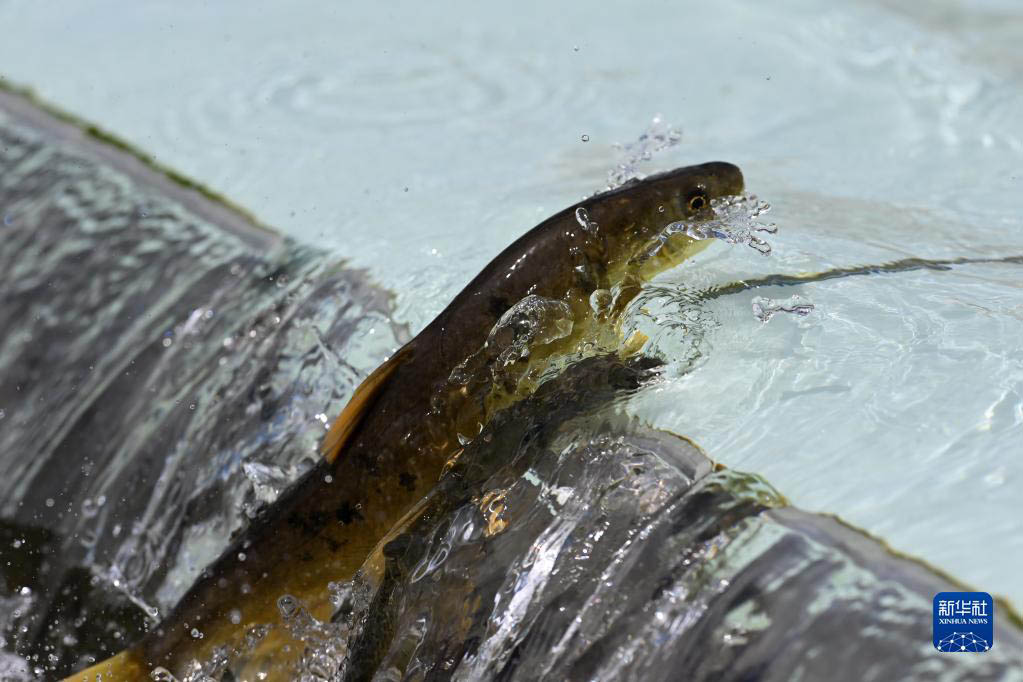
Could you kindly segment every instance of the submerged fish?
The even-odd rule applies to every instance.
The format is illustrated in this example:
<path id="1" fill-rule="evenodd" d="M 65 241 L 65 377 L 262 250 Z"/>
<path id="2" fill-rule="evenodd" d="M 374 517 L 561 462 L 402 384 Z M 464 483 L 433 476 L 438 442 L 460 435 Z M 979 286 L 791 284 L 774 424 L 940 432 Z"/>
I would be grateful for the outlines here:
<path id="1" fill-rule="evenodd" d="M 659 240 L 663 226 L 673 221 L 710 219 L 712 199 L 739 194 L 744 187 L 740 170 L 731 164 L 716 162 L 668 171 L 589 198 L 546 220 L 512 244 L 482 270 L 432 323 L 364 381 L 330 430 L 323 445 L 324 459 L 254 519 L 249 528 L 208 568 L 165 620 L 132 648 L 67 679 L 141 680 L 159 666 L 181 677 L 193 660 L 208 660 L 216 650 L 245 650 L 245 661 L 231 661 L 234 671 L 268 671 L 271 679 L 284 679 L 301 651 L 287 645 L 286 633 L 271 628 L 257 646 L 242 646 L 251 627 L 277 621 L 279 597 L 286 594 L 298 597 L 315 617 L 326 621 L 332 612 L 325 585 L 350 579 L 387 535 L 402 526 L 402 518 L 414 518 L 445 467 L 456 461 L 464 444 L 479 433 L 497 410 L 531 393 L 546 374 L 582 357 L 611 352 L 629 354 L 642 345 L 642 338 L 621 339 L 616 322 L 644 280 L 708 245 L 681 233 Z"/>

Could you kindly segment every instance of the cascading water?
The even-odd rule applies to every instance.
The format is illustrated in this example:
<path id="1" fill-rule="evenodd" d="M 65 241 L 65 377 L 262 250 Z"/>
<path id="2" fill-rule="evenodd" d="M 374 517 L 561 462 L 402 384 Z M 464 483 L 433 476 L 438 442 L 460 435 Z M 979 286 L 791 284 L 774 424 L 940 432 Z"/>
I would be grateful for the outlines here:
<path id="1" fill-rule="evenodd" d="M 462 448 L 428 496 L 370 555 L 353 580 L 323 585 L 335 610 L 329 621 L 316 620 L 294 596 L 279 595 L 279 620 L 251 624 L 241 643 L 214 647 L 210 658 L 192 661 L 181 682 L 232 679 L 233 672 L 273 629 L 302 655 L 287 676 L 305 681 L 363 679 L 675 679 L 682 670 L 689 679 L 861 679 L 873 674 L 888 678 L 1011 679 L 1023 641 L 1012 622 L 1000 622 L 996 648 L 983 658 L 934 661 L 927 635 L 930 597 L 948 580 L 835 520 L 798 511 L 759 477 L 719 468 L 689 440 L 644 426 L 625 414 L 632 400 L 665 389 L 663 376 L 690 371 L 709 355 L 707 340 L 722 324 L 711 307 L 716 290 L 654 282 L 627 305 L 622 353 L 589 352 L 530 379 L 540 388 L 460 439 Z M 2 252 L 5 337 L 0 344 L 0 365 L 4 370 L 0 435 L 4 521 L 0 528 L 0 558 L 5 566 L 2 674 L 11 679 L 52 678 L 114 653 L 151 628 L 244 524 L 314 462 L 325 427 L 349 397 L 357 381 L 408 338 L 391 320 L 388 296 L 360 275 L 306 248 L 257 232 L 226 232 L 200 210 L 203 201 L 164 195 L 138 170 L 107 163 L 84 141 L 54 141 L 11 113 L 0 119 L 6 247 Z M 563 302 L 528 295 L 501 318 L 480 350 L 451 375 L 452 386 L 482 379 L 513 388 L 521 378 L 510 367 L 573 330 Z M 718 219 L 703 227 L 673 222 L 664 231 L 769 249 L 754 233 L 774 230 L 758 221 L 766 206 L 746 195 L 711 204 Z M 598 291 L 590 301 L 595 316 L 616 309 L 622 290 Z M 806 303 L 758 301 L 760 319 L 779 311 L 806 312 Z M 871 655 L 846 643 L 850 630 L 865 634 Z M 241 599 L 231 622 L 249 622 Z M 191 637 L 206 638 L 201 623 L 191 623 Z M 174 680 L 168 670 L 153 669 L 153 679 Z M 576 215 L 581 227 L 591 229 L 589 215 Z"/>

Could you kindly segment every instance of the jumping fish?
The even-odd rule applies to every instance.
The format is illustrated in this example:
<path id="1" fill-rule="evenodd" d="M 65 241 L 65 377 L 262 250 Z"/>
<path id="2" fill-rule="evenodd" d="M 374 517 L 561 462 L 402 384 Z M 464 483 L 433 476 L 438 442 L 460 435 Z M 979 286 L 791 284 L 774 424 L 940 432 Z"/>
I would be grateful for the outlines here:
<path id="1" fill-rule="evenodd" d="M 661 228 L 673 221 L 700 221 L 713 217 L 712 200 L 742 193 L 743 179 L 739 168 L 720 161 L 663 172 L 593 196 L 552 216 L 514 242 L 484 268 L 424 330 L 365 379 L 325 436 L 322 460 L 254 519 L 247 530 L 206 570 L 169 615 L 132 648 L 72 676 L 68 680 L 143 680 L 158 667 L 183 677 L 192 661 L 208 659 L 217 650 L 240 650 L 252 627 L 275 622 L 281 595 L 295 595 L 316 618 L 329 619 L 332 609 L 326 588 L 328 582 L 349 580 L 383 539 L 426 498 L 446 466 L 456 461 L 464 444 L 481 431 L 496 411 L 532 393 L 545 374 L 581 357 L 616 351 L 626 356 L 641 347 L 643 338 L 622 339 L 617 321 L 643 281 L 692 255 L 709 243 L 678 232 L 665 240 Z M 285 679 L 291 663 L 300 653 L 279 629 L 269 629 L 257 646 L 248 648 L 243 669 L 268 673 L 259 679 Z"/>

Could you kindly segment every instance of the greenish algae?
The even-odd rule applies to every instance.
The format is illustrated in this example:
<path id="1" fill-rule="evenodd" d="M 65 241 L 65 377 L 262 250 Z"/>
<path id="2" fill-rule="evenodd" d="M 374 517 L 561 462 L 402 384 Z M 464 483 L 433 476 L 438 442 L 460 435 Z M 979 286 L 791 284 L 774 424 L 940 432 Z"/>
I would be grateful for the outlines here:
<path id="1" fill-rule="evenodd" d="M 823 512 L 816 512 L 820 516 L 830 518 L 846 528 L 865 537 L 881 546 L 889 554 L 897 558 L 918 564 L 947 582 L 961 591 L 968 592 L 974 592 L 981 591 L 946 572 L 931 563 L 916 556 L 897 549 L 890 545 L 886 540 L 867 531 L 845 520 L 836 514 Z M 992 595 L 994 601 L 1001 610 L 1001 615 L 1008 619 L 1017 628 L 1023 629 L 1023 617 L 1012 602 L 1006 597 L 999 595 Z"/>
<path id="2" fill-rule="evenodd" d="M 0 91 L 20 98 L 52 117 L 79 130 L 88 137 L 98 142 L 115 148 L 133 158 L 181 188 L 196 192 L 204 198 L 229 210 L 240 216 L 254 228 L 270 235 L 277 235 L 276 231 L 261 221 L 250 211 L 233 202 L 220 193 L 174 169 L 159 162 L 151 155 L 115 134 L 103 129 L 98 125 L 66 111 L 43 99 L 30 87 L 13 83 L 0 73 Z"/>

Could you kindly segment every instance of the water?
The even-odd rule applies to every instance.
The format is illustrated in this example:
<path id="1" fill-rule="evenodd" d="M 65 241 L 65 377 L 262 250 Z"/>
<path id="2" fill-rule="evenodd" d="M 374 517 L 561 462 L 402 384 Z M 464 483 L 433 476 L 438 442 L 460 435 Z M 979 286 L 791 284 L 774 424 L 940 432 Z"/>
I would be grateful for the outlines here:
<path id="1" fill-rule="evenodd" d="M 760 297 L 755 297 L 752 302 L 753 315 L 762 322 L 768 322 L 777 312 L 792 313 L 801 316 L 805 316 L 813 312 L 814 306 L 796 294 L 782 301 Z"/>
<path id="2" fill-rule="evenodd" d="M 714 215 L 713 219 L 699 222 L 693 221 L 684 221 L 669 223 L 663 230 L 664 237 L 680 233 L 698 240 L 717 239 L 729 244 L 744 244 L 765 256 L 771 254 L 771 246 L 755 233 L 775 234 L 778 228 L 772 223 L 765 223 L 759 218 L 770 209 L 770 205 L 757 199 L 756 195 L 745 195 L 711 200 L 711 205 Z"/>
<path id="3" fill-rule="evenodd" d="M 43 655 L 32 662 L 49 672 L 115 653 L 160 619 L 259 506 L 272 502 L 284 487 L 318 460 L 326 413 L 336 414 L 368 371 L 408 338 L 406 329 L 392 322 L 390 297 L 359 274 L 304 246 L 253 232 L 244 240 L 169 196 L 0 110 L 0 202 L 21 218 L 5 231 L 2 325 L 14 331 L 0 341 L 0 400 L 6 409 L 0 439 L 3 466 L 0 550 L 11 607 L 0 627 L 8 648 Z"/>
<path id="4" fill-rule="evenodd" d="M 880 665 L 889 677 L 922 675 L 934 669 L 924 627 L 930 595 L 948 583 L 913 562 L 893 560 L 883 546 L 830 520 L 793 509 L 762 478 L 719 470 L 690 441 L 637 424 L 625 411 L 644 409 L 644 399 L 676 388 L 711 364 L 716 337 L 736 327 L 720 311 L 752 290 L 920 271 L 949 273 L 950 264 L 911 262 L 804 278 L 773 277 L 715 286 L 675 272 L 652 283 L 631 302 L 616 285 L 594 312 L 624 308 L 621 352 L 548 362 L 536 395 L 459 438 L 462 448 L 418 510 L 392 529 L 350 582 L 326 584 L 333 616 L 315 615 L 290 594 L 278 597 L 279 619 L 251 618 L 251 602 L 239 598 L 228 619 L 246 633 L 240 642 L 213 640 L 205 653 L 172 670 L 155 668 L 153 679 L 201 682 L 254 673 L 305 680 L 412 677 L 431 671 L 456 679 L 519 675 L 668 678 L 682 665 L 698 680 L 754 666 L 766 677 L 818 676 L 781 650 L 819 649 L 827 667 L 850 651 L 843 640 L 850 623 L 877 624 L 874 603 L 887 603 L 884 637 L 869 643 L 879 660 L 858 658 L 843 669 L 854 680 Z M 136 177 L 28 124 L 17 111 L 3 116 L 3 201 L 23 218 L 9 233 L 4 294 L 13 329 L 0 348 L 16 399 L 4 431 L 6 519 L 0 541 L 9 609 L 3 623 L 6 675 L 15 679 L 64 674 L 123 648 L 154 628 L 238 530 L 315 461 L 326 425 L 376 358 L 389 356 L 408 332 L 393 323 L 389 297 L 331 256 L 267 234 L 220 231 L 193 205 L 161 195 L 143 172 Z M 573 332 L 573 311 L 565 302 L 528 294 L 498 319 L 482 347 L 451 371 L 451 383 L 519 384 L 515 364 Z M 711 204 L 707 223 L 668 223 L 664 235 L 683 232 L 729 245 L 727 253 L 697 259 L 685 268 L 714 276 L 713 263 L 730 254 L 752 254 L 765 204 L 747 195 Z M 1017 631 L 1003 625 L 997 654 L 938 665 L 944 680 L 1004 676 L 1023 643 Z M 242 563 L 276 547 L 241 541 L 233 548 Z M 185 624 L 190 642 L 207 641 L 212 623 Z M 599 230 L 585 212 L 576 212 L 581 228 Z M 283 639 L 268 662 L 259 647 Z M 1019 259 L 955 265 L 1018 265 Z"/>
<path id="5" fill-rule="evenodd" d="M 640 171 L 721 157 L 743 167 L 750 190 L 771 202 L 771 257 L 717 243 L 692 263 L 659 279 L 633 322 L 650 339 L 645 349 L 669 362 L 668 380 L 630 400 L 629 409 L 655 425 L 690 436 L 718 461 L 760 474 L 802 508 L 837 514 L 978 587 L 1023 602 L 1023 502 L 1014 494 L 1023 475 L 1023 297 L 1017 263 L 965 265 L 809 282 L 795 287 L 767 286 L 707 300 L 703 292 L 775 274 L 802 274 L 910 258 L 988 257 L 1022 254 L 1023 63 L 1017 37 L 1021 18 L 1014 3 L 895 7 L 881 1 L 821 9 L 817 3 L 789 2 L 783 8 L 748 2 L 670 8 L 653 4 L 483 10 L 473 4 L 424 9 L 411 4 L 330 8 L 315 3 L 245 7 L 93 2 L 59 10 L 26 1 L 0 3 L 0 24 L 12 27 L 0 45 L 4 75 L 99 123 L 223 193 L 305 244 L 342 256 L 390 291 L 397 300 L 354 327 L 338 327 L 348 339 L 367 339 L 355 363 L 300 325 L 283 338 L 274 323 L 276 297 L 328 266 L 296 256 L 291 284 L 266 292 L 245 278 L 228 298 L 246 295 L 266 314 L 251 317 L 239 298 L 234 318 L 206 299 L 169 311 L 142 329 L 177 356 L 153 380 L 180 438 L 222 427 L 195 423 L 208 413 L 214 387 L 197 380 L 204 370 L 237 399 L 239 420 L 261 416 L 291 382 L 330 369 L 307 400 L 299 403 L 306 452 L 352 384 L 390 351 L 394 336 L 388 317 L 417 331 L 499 250 L 549 214 L 616 180 L 607 171 L 630 165 Z M 40 514 L 64 529 L 105 525 L 64 542 L 91 553 L 103 573 L 117 565 L 135 589 L 136 570 L 113 549 L 125 538 L 142 558 L 168 552 L 150 533 L 104 520 L 116 497 L 93 509 L 104 484 L 93 479 L 68 501 L 54 486 L 40 490 Z M 29 399 L 15 391 L 0 403 L 0 438 L 9 439 L 19 411 L 42 398 L 53 415 L 20 443 L 59 442 L 59 425 L 76 417 L 74 396 L 102 392 L 120 364 L 90 370 L 88 359 L 65 371 L 93 382 L 41 386 Z M 219 542 L 264 493 L 251 485 L 247 499 L 226 506 L 229 522 L 187 533 L 173 520 L 189 496 L 189 482 L 153 500 L 147 523 L 175 527 L 182 551 L 181 581 L 198 571 L 188 558 L 214 555 Z M 264 337 L 320 350 L 323 364 L 287 379 L 258 376 L 263 360 L 231 372 L 211 366 L 210 343 L 228 343 L 229 357 L 259 356 Z M 167 467 L 207 490 L 224 479 L 244 482 L 243 456 L 231 455 L 232 468 L 194 467 L 187 451 L 176 452 Z M 761 324 L 751 313 L 757 297 L 783 302 L 797 291 L 815 310 L 805 317 L 783 314 Z M 648 162 L 630 146 L 660 111 L 665 142 L 680 129 L 682 138 Z M 166 258 L 208 257 L 192 231 Z M 129 433 L 113 434 L 121 460 L 130 461 L 140 446 Z M 47 318 L 8 341 L 30 349 Z M 145 604 L 169 602 L 182 586 L 149 592 Z M 275 432 L 270 430 L 237 448 L 251 457 Z M 3 206 L 3 230 L 16 230 L 26 217 Z M 288 478 L 293 461 L 258 460 Z M 378 345 L 364 333 L 373 328 L 392 338 Z M 159 210 L 148 208 L 139 221 L 159 223 Z"/>
<path id="6" fill-rule="evenodd" d="M 945 679 L 1013 679 L 1021 639 L 999 631 L 999 645 L 984 657 L 953 657 L 937 662 L 926 638 L 931 597 L 943 580 L 914 565 L 893 561 L 882 547 L 831 519 L 792 510 L 762 478 L 716 468 L 694 445 L 677 436 L 640 427 L 616 410 L 615 399 L 656 377 L 648 371 L 606 355 L 582 361 L 545 385 L 536 395 L 502 413 L 469 445 L 422 508 L 372 553 L 352 582 L 329 585 L 333 614 L 319 621 L 291 594 L 279 598 L 280 623 L 303 653 L 286 678 L 300 681 L 371 679 L 677 679 L 679 669 L 690 679 Z M 192 667 L 180 682 L 204 682 L 224 669 L 225 659 L 216 655 Z M 850 646 L 849 632 L 857 632 L 857 646 Z M 233 652 L 235 664 L 245 653 Z"/>

